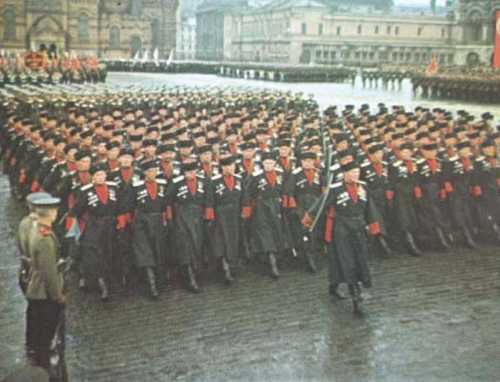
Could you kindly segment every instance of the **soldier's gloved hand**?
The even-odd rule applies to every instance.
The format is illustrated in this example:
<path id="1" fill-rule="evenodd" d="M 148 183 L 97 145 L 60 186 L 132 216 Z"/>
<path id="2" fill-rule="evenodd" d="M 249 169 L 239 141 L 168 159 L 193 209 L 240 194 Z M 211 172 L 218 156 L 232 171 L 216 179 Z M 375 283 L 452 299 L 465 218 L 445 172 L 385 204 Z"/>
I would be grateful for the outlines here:
<path id="1" fill-rule="evenodd" d="M 301 221 L 302 225 L 306 228 L 310 228 L 313 222 L 311 218 L 307 212 L 306 212 L 303 217 Z"/>

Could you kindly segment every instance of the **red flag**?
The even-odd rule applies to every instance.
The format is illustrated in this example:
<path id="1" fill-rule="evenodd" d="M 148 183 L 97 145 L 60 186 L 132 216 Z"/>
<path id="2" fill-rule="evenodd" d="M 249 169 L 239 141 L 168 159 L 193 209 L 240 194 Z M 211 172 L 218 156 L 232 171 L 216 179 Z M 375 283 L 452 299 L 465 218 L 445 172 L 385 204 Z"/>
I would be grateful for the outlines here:
<path id="1" fill-rule="evenodd" d="M 493 68 L 500 68 L 500 10 L 497 10 L 495 16 L 495 35 L 494 44 L 495 42 L 494 51 L 493 64 Z"/>
<path id="2" fill-rule="evenodd" d="M 438 66 L 437 57 L 434 55 L 433 54 L 430 64 L 427 66 L 426 71 L 426 75 L 433 75 L 437 73 L 438 71 Z"/>

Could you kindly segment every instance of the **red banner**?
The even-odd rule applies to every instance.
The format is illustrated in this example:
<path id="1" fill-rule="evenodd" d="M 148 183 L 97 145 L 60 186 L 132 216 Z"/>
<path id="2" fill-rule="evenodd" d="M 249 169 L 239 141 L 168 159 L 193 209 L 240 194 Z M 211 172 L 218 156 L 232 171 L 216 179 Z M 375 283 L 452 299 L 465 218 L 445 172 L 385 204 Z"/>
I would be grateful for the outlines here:
<path id="1" fill-rule="evenodd" d="M 495 42 L 494 51 L 493 64 L 493 68 L 500 68 L 500 12 L 498 9 L 495 14 L 495 35 L 494 44 Z"/>

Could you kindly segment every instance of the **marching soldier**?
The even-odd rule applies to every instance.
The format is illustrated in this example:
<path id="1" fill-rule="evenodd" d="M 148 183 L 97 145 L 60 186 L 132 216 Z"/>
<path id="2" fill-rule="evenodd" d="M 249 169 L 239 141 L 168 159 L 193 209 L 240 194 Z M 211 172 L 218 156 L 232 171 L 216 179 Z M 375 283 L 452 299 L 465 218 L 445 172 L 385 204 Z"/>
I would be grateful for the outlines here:
<path id="1" fill-rule="evenodd" d="M 416 180 L 416 165 L 415 161 L 412 157 L 413 151 L 413 146 L 410 142 L 400 145 L 397 152 L 399 159 L 391 163 L 389 170 L 389 179 L 391 187 L 389 191 L 393 193 L 393 197 L 390 206 L 392 218 L 393 220 L 391 226 L 398 230 L 402 236 L 412 256 L 422 256 L 422 252 L 417 246 L 415 240 L 415 234 L 417 230 L 418 224 L 414 200 L 421 198 L 421 190 L 417 187 Z"/>
<path id="2" fill-rule="evenodd" d="M 142 164 L 143 180 L 136 179 L 121 198 L 120 204 L 124 204 L 130 211 L 122 210 L 117 219 L 117 228 L 119 232 L 128 226 L 127 225 L 131 213 L 134 217 L 131 224 L 132 234 L 132 247 L 134 255 L 134 263 L 138 269 L 145 271 L 149 285 L 151 297 L 156 299 L 158 295 L 156 279 L 156 273 L 160 274 L 165 271 L 166 258 L 167 254 L 165 246 L 167 233 L 166 228 L 167 215 L 166 180 L 158 178 L 158 165 L 156 161 L 149 161 Z"/>
<path id="3" fill-rule="evenodd" d="M 231 270 L 237 263 L 239 251 L 240 239 L 240 223 L 241 205 L 243 190 L 243 178 L 235 173 L 235 159 L 233 155 L 229 154 L 221 157 L 220 162 L 222 173 L 212 177 L 209 187 L 208 195 L 209 199 L 208 205 L 213 206 L 214 212 L 214 222 L 211 230 L 209 239 L 212 243 L 214 254 L 227 284 L 231 284 L 234 280 Z"/>
<path id="4" fill-rule="evenodd" d="M 345 282 L 348 286 L 355 313 L 360 313 L 362 296 L 360 284 L 366 288 L 370 288 L 372 283 L 367 261 L 368 254 L 367 233 L 374 236 L 380 234 L 380 227 L 378 221 L 378 215 L 375 205 L 363 183 L 359 182 L 360 168 L 355 161 L 341 167 L 344 174 L 342 182 L 333 183 L 330 187 L 330 193 L 327 205 L 327 218 L 325 226 L 324 238 L 328 246 L 330 291 L 333 295 L 340 284 Z"/>
<path id="5" fill-rule="evenodd" d="M 92 176 L 92 182 L 82 187 L 81 188 L 74 205 L 70 211 L 70 216 L 77 218 L 82 218 L 85 214 L 86 220 L 81 228 L 80 249 L 83 274 L 86 279 L 90 277 L 97 279 L 100 292 L 101 301 L 109 301 L 109 296 L 108 285 L 106 279 L 109 278 L 109 271 L 113 247 L 111 238 L 115 232 L 115 223 L 117 203 L 116 194 L 116 184 L 112 182 L 106 182 L 106 164 L 102 163 L 93 165 L 90 172 Z"/>
<path id="6" fill-rule="evenodd" d="M 204 228 L 205 220 L 213 220 L 213 208 L 207 205 L 207 179 L 202 175 L 198 173 L 198 166 L 197 161 L 186 159 L 182 166 L 183 174 L 173 179 L 167 188 L 167 196 L 168 210 L 167 217 L 172 220 L 172 236 L 174 237 L 176 253 L 189 289 L 195 293 L 201 292 L 196 278 L 196 273 L 200 268 L 204 235 Z"/>
<path id="7" fill-rule="evenodd" d="M 286 235 L 283 229 L 282 200 L 283 186 L 283 174 L 282 170 L 276 167 L 276 161 L 273 153 L 266 151 L 260 152 L 263 170 L 255 171 L 249 181 L 244 193 L 243 200 L 242 219 L 250 219 L 250 247 L 253 252 L 263 254 L 267 257 L 271 271 L 271 276 L 276 279 L 280 277 L 277 260 L 277 256 L 289 247 L 286 241 Z"/>
<path id="8" fill-rule="evenodd" d="M 313 223 L 314 214 L 318 212 L 319 202 L 325 186 L 324 181 L 319 170 L 315 166 L 317 155 L 312 152 L 305 152 L 300 155 L 300 160 L 301 166 L 293 170 L 285 188 L 285 203 L 287 207 L 291 212 L 289 216 L 292 234 L 295 246 L 306 260 L 309 271 L 316 274 L 317 271 L 315 256 L 321 251 L 322 240 L 321 239 L 321 230 L 317 229 L 319 227 L 312 227 Z M 311 232 L 311 227 L 316 229 Z"/>

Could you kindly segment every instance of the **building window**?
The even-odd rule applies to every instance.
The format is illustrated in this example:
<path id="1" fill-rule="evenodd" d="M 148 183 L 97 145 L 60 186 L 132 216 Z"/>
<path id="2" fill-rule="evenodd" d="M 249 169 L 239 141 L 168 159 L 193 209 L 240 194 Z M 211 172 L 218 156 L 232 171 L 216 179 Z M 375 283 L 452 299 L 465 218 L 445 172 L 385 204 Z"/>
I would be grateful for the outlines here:
<path id="1" fill-rule="evenodd" d="M 397 61 L 398 57 L 398 53 L 397 52 L 393 52 L 392 55 L 392 57 L 393 61 Z"/>
<path id="2" fill-rule="evenodd" d="M 409 52 L 407 53 L 406 54 L 406 61 L 410 61 L 411 59 L 411 53 Z"/>
<path id="3" fill-rule="evenodd" d="M 142 0 L 132 0 L 131 7 L 131 15 L 134 17 L 140 17 L 142 13 Z"/>
<path id="4" fill-rule="evenodd" d="M 302 35 L 306 35 L 307 33 L 307 25 L 306 23 L 302 23 L 301 27 Z"/>
<path id="5" fill-rule="evenodd" d="M 422 34 L 423 28 L 422 27 L 418 27 L 417 34 L 419 36 L 423 35 Z"/>
<path id="6" fill-rule="evenodd" d="M 441 31 L 441 37 L 444 38 L 446 34 L 445 28 L 442 28 Z"/>
<path id="7" fill-rule="evenodd" d="M 395 29 L 395 34 L 396 36 L 399 35 L 399 26 L 396 26 Z"/>
<path id="8" fill-rule="evenodd" d="M 359 59 L 360 57 L 360 52 L 355 52 L 354 56 L 356 58 L 354 59 Z"/>
<path id="9" fill-rule="evenodd" d="M 369 58 L 370 60 L 374 60 L 375 56 L 375 53 L 374 52 L 370 52 L 369 54 Z"/>
<path id="10" fill-rule="evenodd" d="M 316 58 L 317 60 L 321 60 L 321 58 L 322 52 L 319 50 L 317 50 L 316 53 Z"/>
<path id="11" fill-rule="evenodd" d="M 375 26 L 375 34 L 379 34 L 379 26 Z"/>
<path id="12" fill-rule="evenodd" d="M 3 35 L 5 40 L 15 40 L 16 38 L 16 18 L 14 10 L 11 8 L 7 8 L 4 12 L 3 17 L 4 29 L 4 33 Z"/>
<path id="13" fill-rule="evenodd" d="M 448 57 L 448 62 L 449 64 L 453 64 L 454 62 L 454 54 L 449 54 Z"/>
<path id="14" fill-rule="evenodd" d="M 391 34 L 391 29 L 392 29 L 390 25 L 388 25 L 386 30 L 387 32 L 387 34 Z"/>
<path id="15" fill-rule="evenodd" d="M 336 30 L 337 37 L 338 36 L 342 35 L 341 34 L 341 28 L 339 25 Z"/>
<path id="16" fill-rule="evenodd" d="M 358 25 L 357 29 L 357 33 L 360 34 L 362 34 L 362 25 Z"/>
<path id="17" fill-rule="evenodd" d="M 420 53 L 415 53 L 415 60 L 416 62 L 420 62 Z"/>
<path id="18" fill-rule="evenodd" d="M 155 49 L 159 47 L 160 43 L 160 24 L 158 19 L 154 19 L 151 24 L 152 41 L 152 45 L 153 49 Z"/>
<path id="19" fill-rule="evenodd" d="M 318 26 L 318 33 L 320 36 L 323 35 L 323 25 L 321 22 Z"/>
<path id="20" fill-rule="evenodd" d="M 110 30 L 109 40 L 110 48 L 113 49 L 119 49 L 120 47 L 120 31 L 119 27 L 115 26 L 113 26 Z"/>
<path id="21" fill-rule="evenodd" d="M 336 55 L 337 56 L 335 51 L 332 51 L 331 54 L 331 59 L 334 60 L 336 59 Z"/>
<path id="22" fill-rule="evenodd" d="M 88 41 L 89 39 L 89 20 L 88 16 L 84 15 L 80 15 L 79 19 L 78 20 L 78 32 L 79 40 L 82 41 Z"/>

